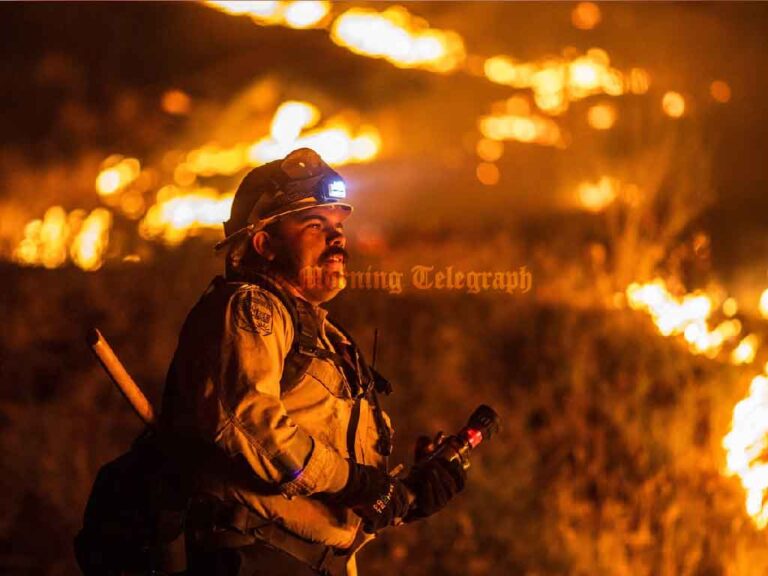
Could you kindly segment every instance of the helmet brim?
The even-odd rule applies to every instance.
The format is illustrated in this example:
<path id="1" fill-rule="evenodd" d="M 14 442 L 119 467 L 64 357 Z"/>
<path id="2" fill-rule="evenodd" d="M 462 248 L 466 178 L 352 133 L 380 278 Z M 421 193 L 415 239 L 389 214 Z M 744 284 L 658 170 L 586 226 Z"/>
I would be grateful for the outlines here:
<path id="1" fill-rule="evenodd" d="M 343 221 L 353 212 L 353 207 L 349 204 L 336 201 L 320 202 L 314 201 L 305 205 L 296 205 L 287 207 L 277 213 L 268 216 L 246 226 L 232 233 L 215 245 L 215 250 L 218 251 L 228 246 L 242 236 L 246 232 L 253 234 L 258 231 L 262 230 L 269 225 L 288 215 L 307 210 L 320 207 L 330 207 L 341 208 L 345 213 L 342 219 Z"/>

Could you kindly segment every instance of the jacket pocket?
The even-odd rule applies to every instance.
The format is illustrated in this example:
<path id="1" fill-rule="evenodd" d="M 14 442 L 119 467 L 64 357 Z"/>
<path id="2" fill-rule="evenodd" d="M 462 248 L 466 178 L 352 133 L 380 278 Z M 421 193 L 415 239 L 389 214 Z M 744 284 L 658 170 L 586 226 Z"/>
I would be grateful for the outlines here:
<path id="1" fill-rule="evenodd" d="M 341 373 L 332 362 L 315 358 L 310 363 L 306 371 L 306 375 L 321 383 L 334 397 L 347 399 L 351 398 L 348 386 L 345 379 Z"/>

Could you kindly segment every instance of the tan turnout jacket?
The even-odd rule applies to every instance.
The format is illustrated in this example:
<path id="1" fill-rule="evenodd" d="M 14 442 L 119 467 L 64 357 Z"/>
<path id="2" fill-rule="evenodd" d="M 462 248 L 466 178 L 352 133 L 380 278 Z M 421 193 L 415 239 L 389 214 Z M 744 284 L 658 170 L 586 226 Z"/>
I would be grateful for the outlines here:
<path id="1" fill-rule="evenodd" d="M 348 478 L 348 430 L 354 402 L 345 376 L 332 361 L 314 358 L 295 388 L 282 392 L 280 382 L 285 360 L 293 342 L 294 330 L 289 312 L 275 295 L 253 284 L 238 282 L 213 282 L 190 313 L 184 324 L 166 384 L 162 421 L 176 433 L 208 440 L 241 466 L 239 474 L 228 470 L 208 470 L 207 490 L 220 498 L 237 502 L 306 539 L 342 548 L 352 545 L 361 519 L 347 508 L 330 506 L 311 495 L 342 490 Z M 355 458 L 359 462 L 380 467 L 384 461 L 374 448 L 378 435 L 371 405 L 361 398 L 359 419 L 354 438 Z M 326 318 L 326 311 L 318 307 L 320 346 L 332 349 L 330 334 L 344 339 Z"/>

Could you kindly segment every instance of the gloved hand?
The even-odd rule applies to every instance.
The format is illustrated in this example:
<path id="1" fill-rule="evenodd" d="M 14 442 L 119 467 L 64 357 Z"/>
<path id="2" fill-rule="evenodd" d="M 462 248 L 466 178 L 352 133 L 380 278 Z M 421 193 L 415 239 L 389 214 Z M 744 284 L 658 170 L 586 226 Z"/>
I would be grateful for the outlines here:
<path id="1" fill-rule="evenodd" d="M 417 464 L 425 460 L 435 452 L 445 437 L 444 433 L 441 431 L 436 434 L 434 438 L 424 435 L 418 436 L 414 446 L 414 463 Z"/>
<path id="2" fill-rule="evenodd" d="M 365 532 L 372 533 L 394 524 L 395 520 L 406 516 L 409 508 L 409 497 L 408 490 L 403 482 L 391 476 L 384 471 L 377 468 L 349 461 L 349 477 L 346 485 L 341 491 L 328 496 L 328 500 L 341 504 L 350 508 L 363 519 L 363 527 Z"/>
<path id="3" fill-rule="evenodd" d="M 416 498 L 404 520 L 407 522 L 428 517 L 442 509 L 450 500 L 463 490 L 466 480 L 466 472 L 458 462 L 446 460 L 439 458 L 417 461 L 412 468 L 408 476 L 403 482 Z"/>

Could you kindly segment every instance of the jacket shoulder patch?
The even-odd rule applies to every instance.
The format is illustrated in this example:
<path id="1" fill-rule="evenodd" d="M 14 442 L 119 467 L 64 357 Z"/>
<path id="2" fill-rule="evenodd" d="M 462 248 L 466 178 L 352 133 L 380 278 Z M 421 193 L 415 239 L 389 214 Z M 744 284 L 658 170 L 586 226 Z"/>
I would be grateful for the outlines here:
<path id="1" fill-rule="evenodd" d="M 273 328 L 273 306 L 270 298 L 265 291 L 255 286 L 250 286 L 238 291 L 233 298 L 233 312 L 236 324 L 238 328 L 264 336 L 271 335 Z"/>

